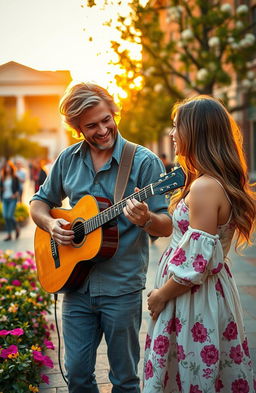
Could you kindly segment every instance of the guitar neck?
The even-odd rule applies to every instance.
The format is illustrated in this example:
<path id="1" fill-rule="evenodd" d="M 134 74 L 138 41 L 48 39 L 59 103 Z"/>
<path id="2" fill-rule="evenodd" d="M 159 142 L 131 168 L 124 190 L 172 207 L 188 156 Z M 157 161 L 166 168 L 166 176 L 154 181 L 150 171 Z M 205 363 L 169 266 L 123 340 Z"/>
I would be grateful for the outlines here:
<path id="1" fill-rule="evenodd" d="M 91 232 L 120 215 L 123 211 L 123 209 L 126 205 L 126 201 L 133 198 L 141 202 L 154 195 L 154 189 L 152 183 L 139 191 L 132 194 L 126 198 L 104 210 L 95 216 L 91 218 L 84 223 L 84 230 L 86 235 Z"/>

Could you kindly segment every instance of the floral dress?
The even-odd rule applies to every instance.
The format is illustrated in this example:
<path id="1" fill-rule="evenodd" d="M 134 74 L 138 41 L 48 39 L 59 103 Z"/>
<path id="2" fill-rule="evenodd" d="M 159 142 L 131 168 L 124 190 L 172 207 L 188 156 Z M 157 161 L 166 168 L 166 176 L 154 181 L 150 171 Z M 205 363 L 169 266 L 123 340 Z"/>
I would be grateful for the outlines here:
<path id="1" fill-rule="evenodd" d="M 195 230 L 189 226 L 189 212 L 184 200 L 181 200 L 174 211 L 173 218 L 173 232 L 169 246 L 160 259 L 155 285 L 156 288 L 162 287 L 171 275 L 176 282 L 192 287 L 190 291 L 168 302 L 156 321 L 150 320 L 145 346 L 144 383 L 143 393 L 216 393 L 252 393 L 256 391 L 247 339 L 244 333 L 242 311 L 238 291 L 230 270 L 227 257 L 234 231 L 231 218 L 225 225 L 219 226 L 217 235 L 212 235 L 200 230 Z"/>

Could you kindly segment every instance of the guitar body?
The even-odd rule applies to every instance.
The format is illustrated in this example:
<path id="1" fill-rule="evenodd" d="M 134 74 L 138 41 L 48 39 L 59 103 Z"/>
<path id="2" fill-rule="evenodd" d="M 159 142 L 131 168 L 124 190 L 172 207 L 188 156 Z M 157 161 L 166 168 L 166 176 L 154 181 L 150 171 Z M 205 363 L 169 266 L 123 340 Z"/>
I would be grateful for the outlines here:
<path id="1" fill-rule="evenodd" d="M 85 235 L 83 229 L 83 223 L 87 220 L 95 216 L 100 212 L 111 206 L 111 202 L 107 198 L 95 197 L 86 194 L 72 209 L 53 208 L 50 212 L 53 218 L 62 218 L 72 223 L 67 229 L 76 229 L 76 234 L 72 245 L 66 246 L 58 245 L 54 242 L 49 233 L 37 227 L 35 233 L 35 256 L 38 276 L 41 286 L 49 293 L 67 292 L 79 288 L 95 263 L 111 258 L 116 252 L 118 245 L 118 229 L 116 224 L 113 220 L 106 224 Z"/>
<path id="2" fill-rule="evenodd" d="M 122 214 L 128 199 L 134 198 L 141 202 L 154 195 L 160 195 L 184 186 L 185 182 L 185 174 L 180 166 L 169 173 L 164 175 L 156 182 L 148 185 L 131 195 L 113 205 L 108 199 L 104 198 L 87 195 L 81 198 L 75 206 L 71 209 L 52 209 L 50 212 L 53 218 L 62 218 L 71 223 L 64 229 L 73 229 L 75 238 L 70 246 L 59 245 L 52 239 L 49 233 L 37 227 L 35 234 L 35 256 L 37 267 L 38 277 L 42 287 L 49 293 L 67 292 L 79 288 L 95 263 L 111 258 L 116 252 L 118 245 L 118 230 L 115 218 Z"/>

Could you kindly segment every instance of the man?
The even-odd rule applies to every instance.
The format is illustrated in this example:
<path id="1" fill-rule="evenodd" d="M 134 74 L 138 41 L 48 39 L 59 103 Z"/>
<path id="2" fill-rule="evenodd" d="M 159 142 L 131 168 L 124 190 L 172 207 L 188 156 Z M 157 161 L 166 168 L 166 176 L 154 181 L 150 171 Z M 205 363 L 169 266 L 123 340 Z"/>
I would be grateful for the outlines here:
<path id="1" fill-rule="evenodd" d="M 164 196 L 153 196 L 145 203 L 141 203 L 134 199 L 128 200 L 123 212 L 118 218 L 119 236 L 120 236 L 118 250 L 112 258 L 94 265 L 83 285 L 79 290 L 64 295 L 62 313 L 62 321 L 65 350 L 65 363 L 70 393 L 99 393 L 95 376 L 96 351 L 104 333 L 108 348 L 108 356 L 110 367 L 109 377 L 113 385 L 112 393 L 135 393 L 140 392 L 137 368 L 140 356 L 138 336 L 141 322 L 142 290 L 145 286 L 145 277 L 148 261 L 148 236 L 169 236 L 171 232 L 171 221 L 168 213 Z M 74 232 L 63 228 L 68 223 L 63 219 L 54 219 L 49 213 L 50 208 L 60 206 L 63 199 L 68 196 L 72 207 L 86 194 L 113 199 L 116 177 L 125 140 L 118 131 L 115 119 L 117 108 L 112 98 L 106 90 L 96 85 L 80 83 L 68 90 L 61 101 L 60 110 L 65 117 L 66 123 L 75 130 L 78 136 L 83 136 L 84 141 L 66 148 L 56 160 L 44 184 L 31 200 L 31 214 L 36 224 L 50 233 L 58 244 L 69 245 L 74 237 Z M 135 155 L 124 197 L 131 195 L 136 187 L 141 188 L 157 180 L 164 169 L 160 159 L 146 148 L 138 145 Z"/>

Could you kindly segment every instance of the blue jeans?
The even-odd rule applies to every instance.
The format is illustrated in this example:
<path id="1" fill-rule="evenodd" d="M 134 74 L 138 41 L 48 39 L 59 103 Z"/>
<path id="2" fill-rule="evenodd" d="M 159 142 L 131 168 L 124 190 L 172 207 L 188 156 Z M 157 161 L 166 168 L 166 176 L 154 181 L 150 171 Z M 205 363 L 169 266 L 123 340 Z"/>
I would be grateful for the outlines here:
<path id="1" fill-rule="evenodd" d="M 113 386 L 112 393 L 140 393 L 139 380 L 137 373 L 137 366 L 140 358 L 139 335 L 139 331 L 141 323 L 142 305 L 142 291 L 115 297 L 104 296 L 90 297 L 88 292 L 84 294 L 76 292 L 65 294 L 63 299 L 62 314 L 62 322 L 65 350 L 65 366 L 67 373 L 69 393 L 99 393 L 95 376 L 96 352 L 104 333 L 108 349 L 107 351 L 110 368 L 109 374 L 109 378 Z"/>
<path id="2" fill-rule="evenodd" d="M 5 198 L 7 199 L 3 199 L 3 207 L 2 205 L 3 213 L 3 217 L 5 221 L 5 223 L 6 229 L 9 234 L 11 234 L 11 231 L 16 229 L 17 225 L 16 221 L 14 217 L 14 214 L 17 202 L 17 199 L 9 198 Z"/>

